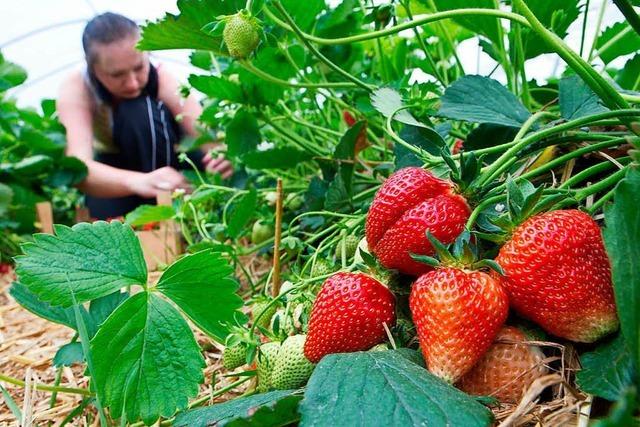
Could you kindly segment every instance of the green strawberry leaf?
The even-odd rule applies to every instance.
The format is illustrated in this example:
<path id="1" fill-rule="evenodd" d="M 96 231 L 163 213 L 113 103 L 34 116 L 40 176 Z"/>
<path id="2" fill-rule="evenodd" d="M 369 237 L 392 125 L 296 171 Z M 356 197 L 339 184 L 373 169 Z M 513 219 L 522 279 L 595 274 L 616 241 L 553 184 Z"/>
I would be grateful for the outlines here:
<path id="1" fill-rule="evenodd" d="M 162 275 L 157 285 L 157 289 L 177 304 L 182 311 L 202 330 L 222 343 L 229 332 L 226 324 L 245 323 L 247 318 L 238 310 L 244 305 L 242 299 L 235 293 L 239 286 L 237 282 L 233 277 L 233 269 L 222 255 L 209 250 L 205 250 L 194 254 L 185 256 L 170 266 Z"/>
<path id="2" fill-rule="evenodd" d="M 288 146 L 284 146 L 262 151 L 253 151 L 246 154 L 242 157 L 243 163 L 249 168 L 259 170 L 284 169 L 290 169 L 296 167 L 300 164 L 311 159 L 312 155 L 307 151 L 302 151 L 294 147 Z"/>
<path id="3" fill-rule="evenodd" d="M 228 148 L 227 154 L 232 157 L 245 155 L 247 153 L 254 151 L 257 147 L 261 140 L 261 136 L 257 120 L 253 114 L 243 108 L 237 111 L 232 119 L 228 124 L 226 128 L 226 136 L 225 141 Z"/>
<path id="4" fill-rule="evenodd" d="M 214 65 L 212 59 L 212 53 L 208 51 L 200 50 L 194 50 L 189 57 L 191 65 L 192 65 L 208 72 L 212 71 Z"/>
<path id="5" fill-rule="evenodd" d="M 632 90 L 636 89 L 637 76 L 640 75 L 640 54 L 637 54 L 627 61 L 622 69 L 618 73 L 616 77 L 616 81 L 621 87 L 625 89 Z"/>
<path id="6" fill-rule="evenodd" d="M 277 401 L 272 405 L 263 405 L 258 408 L 252 416 L 245 418 L 235 419 L 223 425 L 227 427 L 243 427 L 260 426 L 293 425 L 300 420 L 300 415 L 298 411 L 298 407 L 302 397 L 301 395 L 289 395 Z"/>
<path id="7" fill-rule="evenodd" d="M 297 26 L 301 28 L 304 31 L 309 31 L 316 22 L 317 15 L 325 9 L 325 4 L 324 0 L 307 0 L 303 2 L 296 0 L 282 0 L 281 2 L 287 12 L 293 19 Z"/>
<path id="8" fill-rule="evenodd" d="M 621 56 L 637 52 L 637 46 L 640 46 L 640 34 L 635 32 L 627 21 L 616 23 L 604 30 L 600 35 L 596 41 L 597 54 L 600 58 L 606 64 Z"/>
<path id="9" fill-rule="evenodd" d="M 172 206 L 162 205 L 141 205 L 126 215 L 125 222 L 133 227 L 140 226 L 150 223 L 164 221 L 170 219 L 176 214 Z"/>
<path id="10" fill-rule="evenodd" d="M 0 93 L 5 91 L 11 88 L 18 86 L 27 80 L 27 72 L 21 67 L 13 63 L 6 61 L 0 53 Z"/>
<path id="11" fill-rule="evenodd" d="M 576 375 L 578 384 L 583 391 L 613 401 L 621 398 L 628 387 L 633 385 L 637 376 L 630 353 L 621 334 L 619 334 L 616 338 L 602 344 L 592 352 L 582 354 L 580 358 L 582 369 Z"/>
<path id="12" fill-rule="evenodd" d="M 204 378 L 202 370 L 206 365 L 189 326 L 172 305 L 156 294 L 145 291 L 135 295 L 124 302 L 110 315 L 91 342 L 91 351 L 93 363 L 93 384 L 103 405 L 110 408 L 112 417 L 118 418 L 125 414 L 128 421 L 132 422 L 140 418 L 149 426 L 160 417 L 170 417 L 178 410 L 186 408 L 190 397 L 195 397 Z"/>
<path id="13" fill-rule="evenodd" d="M 453 21 L 474 32 L 482 35 L 494 42 L 498 42 L 500 35 L 498 29 L 501 25 L 500 20 L 491 17 L 471 16 L 453 17 Z M 495 9 L 495 4 L 493 0 L 434 0 L 435 5 L 439 11 L 443 11 L 456 9 L 473 8 Z"/>
<path id="14" fill-rule="evenodd" d="M 56 235 L 34 234 L 34 243 L 25 243 L 22 247 L 25 255 L 16 257 L 16 271 L 20 282 L 29 288 L 40 300 L 65 307 L 73 305 L 73 293 L 80 304 L 109 294 L 129 285 L 145 285 L 147 276 L 146 266 L 140 245 L 132 229 L 128 226 L 116 221 L 110 223 L 99 221 L 92 224 L 80 223 L 71 228 L 60 225 L 54 226 Z"/>
<path id="15" fill-rule="evenodd" d="M 0 217 L 6 215 L 13 198 L 13 190 L 8 186 L 4 184 L 0 183 Z"/>
<path id="16" fill-rule="evenodd" d="M 609 110 L 601 102 L 597 95 L 588 87 L 580 77 L 574 75 L 561 79 L 559 83 L 559 104 L 562 117 L 569 120 Z"/>
<path id="17" fill-rule="evenodd" d="M 611 262 L 612 274 L 616 304 L 622 332 L 637 368 L 640 368 L 640 319 L 640 265 L 636 260 L 640 259 L 640 211 L 638 207 L 640 203 L 640 171 L 632 167 L 625 178 L 616 187 L 614 195 L 614 203 L 605 210 L 605 220 L 606 226 L 603 233 L 606 249 Z"/>
<path id="18" fill-rule="evenodd" d="M 227 230 L 228 235 L 233 238 L 237 238 L 249 221 L 254 216 L 257 206 L 257 192 L 253 187 L 248 193 L 240 197 L 238 201 L 233 206 L 229 214 L 229 218 Z"/>
<path id="19" fill-rule="evenodd" d="M 300 409 L 302 416 L 300 426 L 356 425 L 379 425 L 382 419 L 388 425 L 469 426 L 489 426 L 492 421 L 491 412 L 467 395 L 441 380 L 395 351 L 332 354 L 324 357 L 317 366 L 308 384 Z"/>
<path id="20" fill-rule="evenodd" d="M 520 128 L 531 115 L 515 96 L 511 93 L 497 81 L 489 78 L 476 75 L 467 75 L 457 80 L 446 89 L 441 99 L 441 107 L 438 113 L 441 117 L 478 123 L 489 123 L 499 125 Z"/>
<path id="21" fill-rule="evenodd" d="M 112 312 L 130 296 L 128 292 L 124 292 L 116 291 L 116 292 L 94 300 L 89 304 L 89 313 L 97 329 L 104 321 L 105 321 Z M 91 338 L 94 334 L 94 333 L 90 334 Z"/>
<path id="22" fill-rule="evenodd" d="M 334 160 L 346 160 L 346 162 L 338 162 L 339 166 L 338 168 L 348 194 L 352 194 L 352 186 L 353 174 L 355 167 L 355 162 L 358 138 L 365 129 L 366 123 L 365 121 L 358 121 L 346 131 L 335 148 L 332 156 Z"/>
<path id="23" fill-rule="evenodd" d="M 577 19 L 580 14 L 580 10 L 578 7 L 579 0 L 527 0 L 527 6 L 544 26 L 562 38 L 566 37 L 569 26 Z M 525 49 L 525 59 L 532 58 L 544 53 L 554 53 L 553 48 L 539 38 L 539 36 L 532 30 L 526 27 L 522 27 L 522 42 Z"/>
<path id="24" fill-rule="evenodd" d="M 232 14 L 243 8 L 245 4 L 245 0 L 180 0 L 176 3 L 181 14 L 175 15 L 167 13 L 164 18 L 156 22 L 150 22 L 142 27 L 142 35 L 138 47 L 142 50 L 187 49 L 195 49 L 212 51 L 218 54 L 226 54 L 226 50 L 222 49 L 222 36 L 213 37 L 200 30 L 218 16 Z"/>
<path id="25" fill-rule="evenodd" d="M 59 306 L 53 306 L 46 302 L 39 300 L 37 295 L 31 291 L 21 283 L 13 282 L 9 290 L 9 294 L 24 308 L 34 314 L 49 321 L 67 326 L 76 330 L 75 317 L 73 308 L 63 308 Z"/>
<path id="26" fill-rule="evenodd" d="M 376 110 L 386 118 L 387 118 L 393 115 L 393 119 L 409 125 L 424 127 L 426 126 L 415 119 L 408 109 L 398 110 L 405 106 L 403 99 L 399 92 L 394 89 L 387 87 L 383 87 L 373 91 L 370 98 L 372 104 Z"/>
<path id="27" fill-rule="evenodd" d="M 195 409 L 179 413 L 172 424 L 176 427 L 205 427 L 213 425 L 220 426 L 249 426 L 288 425 L 296 422 L 299 418 L 297 411 L 298 402 L 302 399 L 300 395 L 294 394 L 296 390 L 279 390 L 231 400 L 204 408 Z"/>
<path id="28" fill-rule="evenodd" d="M 245 99 L 241 86 L 238 84 L 221 77 L 216 76 L 190 75 L 188 80 L 189 84 L 212 99 L 225 100 L 237 103 L 243 103 Z"/>
<path id="29" fill-rule="evenodd" d="M 76 363 L 83 363 L 84 359 L 84 355 L 81 343 L 79 342 L 72 342 L 66 344 L 59 348 L 55 355 L 53 359 L 53 364 L 55 367 L 70 366 Z"/>
<path id="30" fill-rule="evenodd" d="M 351 198 L 347 187 L 341 173 L 338 173 L 328 187 L 325 195 L 324 208 L 329 211 L 336 212 L 343 211 L 351 206 Z"/>
<path id="31" fill-rule="evenodd" d="M 638 406 L 638 397 L 636 387 L 628 387 L 623 393 L 620 398 L 612 407 L 607 417 L 603 419 L 598 419 L 593 422 L 593 427 L 609 427 L 632 426 L 638 426 L 638 417 L 633 415 L 637 414 Z"/>

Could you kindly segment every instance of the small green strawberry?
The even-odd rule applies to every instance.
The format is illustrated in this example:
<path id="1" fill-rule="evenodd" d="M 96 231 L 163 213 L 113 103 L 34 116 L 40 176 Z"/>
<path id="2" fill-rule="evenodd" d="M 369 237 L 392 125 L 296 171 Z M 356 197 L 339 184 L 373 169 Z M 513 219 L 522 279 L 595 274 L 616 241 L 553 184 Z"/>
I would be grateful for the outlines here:
<path id="1" fill-rule="evenodd" d="M 272 374 L 281 345 L 277 342 L 269 342 L 261 345 L 260 347 L 256 365 L 257 371 L 257 378 L 258 380 L 257 391 L 262 393 L 268 391 L 272 388 Z"/>
<path id="2" fill-rule="evenodd" d="M 247 350 L 246 346 L 241 344 L 231 347 L 225 347 L 223 354 L 223 364 L 224 368 L 228 370 L 232 370 L 238 368 L 246 363 Z"/>
<path id="3" fill-rule="evenodd" d="M 357 249 L 360 242 L 360 239 L 354 235 L 349 235 L 345 237 L 344 242 L 340 239 L 335 249 L 335 255 L 337 260 L 340 261 L 342 258 L 342 253 L 343 243 L 345 248 L 346 258 L 348 259 L 352 258 L 355 254 Z"/>
<path id="4" fill-rule="evenodd" d="M 233 15 L 224 17 L 225 25 L 223 32 L 223 39 L 231 57 L 238 59 L 243 59 L 248 58 L 258 45 L 260 40 L 260 22 L 245 9 Z"/>
<path id="5" fill-rule="evenodd" d="M 287 338 L 283 343 L 279 350 L 271 376 L 271 383 L 274 389 L 283 390 L 295 389 L 303 386 L 307 381 L 313 372 L 314 366 L 304 355 L 304 344 L 306 339 L 306 335 L 295 335 Z"/>
<path id="6" fill-rule="evenodd" d="M 259 220 L 254 223 L 252 229 L 251 238 L 251 242 L 256 245 L 261 243 L 274 236 L 274 230 L 272 226 Z"/>
<path id="7" fill-rule="evenodd" d="M 390 348 L 389 344 L 385 343 L 381 343 L 374 346 L 370 349 L 367 351 L 371 352 L 375 352 L 386 351 L 390 349 Z"/>
<path id="8" fill-rule="evenodd" d="M 251 315 L 255 322 L 257 318 L 257 326 L 267 329 L 271 323 L 271 319 L 276 312 L 278 307 L 274 304 L 267 308 L 268 304 L 270 304 L 270 300 L 266 299 L 257 299 L 251 307 Z M 260 316 L 260 315 L 266 308 L 266 312 Z M 260 317 L 258 320 L 258 315 Z"/>
<path id="9" fill-rule="evenodd" d="M 318 258 L 313 266 L 311 270 L 311 277 L 324 276 L 330 274 L 335 270 L 332 264 L 328 261 L 324 259 Z"/>

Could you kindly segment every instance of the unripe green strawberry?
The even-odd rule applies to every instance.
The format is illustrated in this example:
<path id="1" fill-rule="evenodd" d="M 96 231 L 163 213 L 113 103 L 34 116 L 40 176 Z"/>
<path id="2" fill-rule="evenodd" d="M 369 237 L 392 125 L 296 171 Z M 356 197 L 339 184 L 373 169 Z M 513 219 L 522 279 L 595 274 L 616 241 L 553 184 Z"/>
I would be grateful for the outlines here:
<path id="1" fill-rule="evenodd" d="M 257 46 L 260 39 L 259 31 L 260 27 L 258 20 L 250 15 L 248 11 L 244 10 L 225 18 L 226 23 L 223 32 L 223 39 L 231 57 L 238 59 L 244 59 L 250 56 Z"/>
<path id="2" fill-rule="evenodd" d="M 303 386 L 307 381 L 313 372 L 314 366 L 304 355 L 304 344 L 306 340 L 306 335 L 297 335 L 289 337 L 285 340 L 280 348 L 271 377 L 273 389 L 284 390 L 295 389 Z"/>
<path id="3" fill-rule="evenodd" d="M 274 230 L 272 226 L 264 223 L 258 220 L 254 224 L 252 228 L 251 238 L 251 242 L 256 245 L 261 243 L 272 237 L 274 234 Z"/>
<path id="4" fill-rule="evenodd" d="M 330 274 L 334 271 L 333 265 L 327 260 L 318 258 L 315 263 L 311 270 L 311 276 L 314 277 L 322 276 Z"/>
<path id="5" fill-rule="evenodd" d="M 345 237 L 344 245 L 345 249 L 346 257 L 348 259 L 352 258 L 355 254 L 357 249 L 360 242 L 360 239 L 354 235 L 349 235 Z M 335 249 L 335 255 L 338 261 L 340 261 L 342 257 L 342 253 L 343 243 L 342 239 L 340 239 Z"/>
<path id="6" fill-rule="evenodd" d="M 247 349 L 246 345 L 238 345 L 233 347 L 225 347 L 223 354 L 223 364 L 224 368 L 228 370 L 232 370 L 238 368 L 246 363 Z"/>
<path id="7" fill-rule="evenodd" d="M 274 342 L 268 342 L 260 346 L 259 352 L 256 365 L 258 383 L 257 388 L 258 392 L 264 392 L 269 391 L 272 387 L 272 374 L 280 348 L 280 343 Z"/>
<path id="8" fill-rule="evenodd" d="M 257 318 L 257 326 L 267 329 L 271 323 L 271 319 L 276 312 L 277 308 L 276 303 L 268 308 L 267 307 L 271 300 L 264 299 L 260 299 L 255 302 L 251 307 L 251 315 L 255 322 Z M 258 317 L 265 309 L 267 310 L 259 319 Z"/>

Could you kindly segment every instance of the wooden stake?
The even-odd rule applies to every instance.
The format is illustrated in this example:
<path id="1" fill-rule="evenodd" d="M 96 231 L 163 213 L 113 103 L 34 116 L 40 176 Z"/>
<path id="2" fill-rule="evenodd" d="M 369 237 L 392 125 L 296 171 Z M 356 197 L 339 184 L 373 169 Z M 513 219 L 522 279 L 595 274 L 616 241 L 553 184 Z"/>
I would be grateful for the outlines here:
<path id="1" fill-rule="evenodd" d="M 273 280 L 272 293 L 273 297 L 278 297 L 280 290 L 280 247 L 282 222 L 283 198 L 282 180 L 278 177 L 276 191 L 277 195 L 276 202 L 276 210 L 275 215 L 276 219 L 275 230 L 274 248 L 273 261 Z"/>
<path id="2" fill-rule="evenodd" d="M 53 213 L 52 206 L 50 202 L 40 202 L 36 204 L 37 217 L 40 223 L 40 228 L 43 233 L 53 234 Z"/>

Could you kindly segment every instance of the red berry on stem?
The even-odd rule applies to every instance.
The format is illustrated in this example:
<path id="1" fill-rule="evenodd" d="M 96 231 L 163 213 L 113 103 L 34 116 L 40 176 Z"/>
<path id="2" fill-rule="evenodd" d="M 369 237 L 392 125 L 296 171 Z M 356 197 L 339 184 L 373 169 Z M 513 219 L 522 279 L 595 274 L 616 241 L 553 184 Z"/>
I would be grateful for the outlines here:
<path id="1" fill-rule="evenodd" d="M 364 274 L 339 272 L 333 275 L 325 281 L 312 307 L 307 337 L 304 348 L 305 356 L 313 363 L 318 363 L 326 354 L 361 351 L 367 350 L 385 339 L 384 323 L 390 328 L 395 324 L 395 299 L 392 293 L 378 281 Z"/>
<path id="2" fill-rule="evenodd" d="M 410 308 L 422 351 L 429 371 L 452 384 L 473 367 L 489 347 L 506 319 L 508 312 L 508 299 L 499 279 L 481 271 L 472 271 L 442 266 L 418 278 L 414 284 L 410 296 Z"/>
<path id="3" fill-rule="evenodd" d="M 548 332 L 556 336 L 579 342 L 593 342 L 618 328 L 610 266 L 598 224 L 586 213 L 576 210 L 559 210 L 539 214 L 530 218 L 515 229 L 510 240 L 502 247 L 496 260 L 505 272 L 503 281 L 513 308 L 521 315 L 537 323 Z"/>

